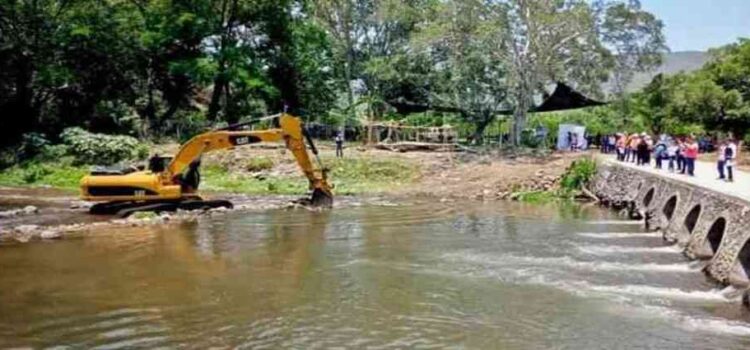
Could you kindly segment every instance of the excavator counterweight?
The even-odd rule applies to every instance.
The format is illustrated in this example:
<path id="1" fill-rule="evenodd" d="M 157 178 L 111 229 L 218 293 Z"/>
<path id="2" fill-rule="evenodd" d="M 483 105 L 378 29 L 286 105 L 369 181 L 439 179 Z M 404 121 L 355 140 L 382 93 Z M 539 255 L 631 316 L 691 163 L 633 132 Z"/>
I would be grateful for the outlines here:
<path id="1" fill-rule="evenodd" d="M 300 119 L 285 113 L 278 116 L 278 128 L 263 130 L 239 130 L 225 129 L 210 131 L 196 136 L 181 146 L 177 154 L 171 158 L 154 157 L 149 163 L 148 169 L 140 170 L 136 168 L 113 170 L 96 170 L 81 179 L 80 183 L 82 200 L 98 202 L 89 211 L 94 214 L 116 214 L 123 217 L 139 211 L 173 211 L 179 209 L 201 209 L 232 206 L 231 202 L 220 200 L 204 200 L 197 192 L 200 182 L 199 170 L 201 157 L 204 153 L 262 142 L 283 142 L 292 153 L 308 181 L 312 196 L 302 202 L 308 205 L 319 207 L 331 207 L 333 203 L 332 187 L 327 180 L 327 170 L 323 168 L 317 156 L 317 150 L 308 136 Z M 317 165 L 310 158 L 306 141 L 315 158 Z"/>

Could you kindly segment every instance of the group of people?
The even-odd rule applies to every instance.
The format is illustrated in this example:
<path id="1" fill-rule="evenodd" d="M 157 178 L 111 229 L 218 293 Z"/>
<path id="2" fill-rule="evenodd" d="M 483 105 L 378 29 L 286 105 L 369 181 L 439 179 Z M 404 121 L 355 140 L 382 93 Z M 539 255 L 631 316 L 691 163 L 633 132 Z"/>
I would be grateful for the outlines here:
<path id="1" fill-rule="evenodd" d="M 695 163 L 701 148 L 695 137 L 691 136 L 681 137 L 674 137 L 666 135 L 662 135 L 656 140 L 646 133 L 637 133 L 629 134 L 620 133 L 602 137 L 602 152 L 607 153 L 616 152 L 618 161 L 635 163 L 640 166 L 650 164 L 652 155 L 655 160 L 655 167 L 662 170 L 666 161 L 668 171 L 683 174 L 690 176 L 695 176 Z M 720 180 L 733 181 L 733 170 L 737 153 L 737 143 L 730 137 L 718 144 L 717 161 L 717 169 Z"/>

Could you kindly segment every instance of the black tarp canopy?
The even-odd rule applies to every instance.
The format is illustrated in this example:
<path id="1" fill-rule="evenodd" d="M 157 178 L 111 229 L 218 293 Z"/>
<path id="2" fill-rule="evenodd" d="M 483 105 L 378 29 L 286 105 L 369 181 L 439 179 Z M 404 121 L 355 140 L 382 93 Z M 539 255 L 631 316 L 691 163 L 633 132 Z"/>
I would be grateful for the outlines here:
<path id="1" fill-rule="evenodd" d="M 533 113 L 538 112 L 546 112 L 568 110 L 596 106 L 606 105 L 607 103 L 593 100 L 574 90 L 569 86 L 559 81 L 553 93 L 544 99 L 544 101 L 538 106 L 530 108 L 529 112 Z M 466 112 L 460 108 L 452 107 L 440 106 L 420 104 L 403 101 L 394 100 L 387 102 L 396 109 L 399 114 L 407 114 L 424 112 L 430 110 L 439 112 L 454 113 L 461 113 Z M 500 110 L 495 114 L 508 115 L 513 115 L 513 110 Z"/>

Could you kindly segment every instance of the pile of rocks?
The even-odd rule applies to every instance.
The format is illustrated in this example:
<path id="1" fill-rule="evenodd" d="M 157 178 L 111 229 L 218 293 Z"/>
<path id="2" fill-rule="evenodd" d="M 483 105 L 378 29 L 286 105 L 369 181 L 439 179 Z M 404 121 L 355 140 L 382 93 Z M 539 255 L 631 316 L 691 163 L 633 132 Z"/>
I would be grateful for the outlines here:
<path id="1" fill-rule="evenodd" d="M 153 212 L 141 212 L 124 219 L 114 219 L 107 221 L 88 223 L 79 223 L 60 225 L 51 225 L 47 226 L 26 224 L 14 226 L 10 228 L 0 227 L 0 240 L 13 240 L 19 242 L 27 242 L 37 239 L 47 240 L 64 238 L 89 231 L 99 230 L 111 228 L 136 227 L 155 225 L 173 224 L 194 221 L 204 218 L 211 218 L 235 211 L 263 211 L 272 209 L 293 208 L 300 208 L 300 205 L 293 203 L 291 196 L 264 196 L 262 197 L 254 197 L 236 198 L 240 203 L 231 209 L 221 207 L 208 210 L 194 210 L 190 211 L 180 210 L 171 213 L 163 212 L 158 214 Z M 345 197 L 340 197 L 337 202 L 346 206 L 355 204 Z M 38 211 L 35 207 L 30 206 L 24 209 L 28 214 Z"/>
<path id="2" fill-rule="evenodd" d="M 179 223 L 193 221 L 203 217 L 212 217 L 223 214 L 231 210 L 223 207 L 209 210 L 198 211 L 200 210 L 188 211 L 178 210 L 177 212 L 171 213 L 164 212 L 157 214 L 152 212 L 138 213 L 124 219 L 114 219 L 107 221 L 88 223 L 79 223 L 60 225 L 51 225 L 47 226 L 27 224 L 18 225 L 8 229 L 0 228 L 0 240 L 12 240 L 24 243 L 36 239 L 48 240 L 53 239 L 58 239 L 88 231 L 120 227 L 137 227 L 160 224 Z M 254 206 L 248 205 L 235 207 L 233 210 L 247 210 L 256 209 L 265 210 L 273 208 L 271 204 L 260 206 Z"/>
<path id="3" fill-rule="evenodd" d="M 538 170 L 533 178 L 527 178 L 511 177 L 497 188 L 486 187 L 479 193 L 474 196 L 474 198 L 488 200 L 494 199 L 509 200 L 517 200 L 517 193 L 534 192 L 545 192 L 554 191 L 558 189 L 562 177 L 558 175 L 551 175 L 545 174 L 544 170 Z"/>
<path id="4" fill-rule="evenodd" d="M 16 209 L 3 211 L 0 211 L 0 219 L 13 217 L 25 215 L 38 214 L 39 210 L 37 207 L 30 205 L 23 208 Z"/>

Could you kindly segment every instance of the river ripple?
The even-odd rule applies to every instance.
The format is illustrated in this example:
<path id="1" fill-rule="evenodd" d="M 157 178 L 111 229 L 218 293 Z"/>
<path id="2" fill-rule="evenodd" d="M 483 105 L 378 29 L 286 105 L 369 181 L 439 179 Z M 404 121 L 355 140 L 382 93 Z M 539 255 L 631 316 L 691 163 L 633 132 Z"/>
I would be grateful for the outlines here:
<path id="1" fill-rule="evenodd" d="M 276 210 L 263 213 L 234 213 L 193 223 L 112 230 L 74 239 L 0 247 L 0 347 L 60 347 L 113 349 L 167 347 L 199 348 L 228 346 L 244 348 L 488 348 L 511 349 L 565 348 L 744 349 L 750 348 L 750 317 L 735 297 L 702 278 L 699 265 L 686 260 L 675 247 L 665 246 L 660 237 L 596 207 L 463 202 L 351 207 L 321 213 L 298 210 Z"/>

